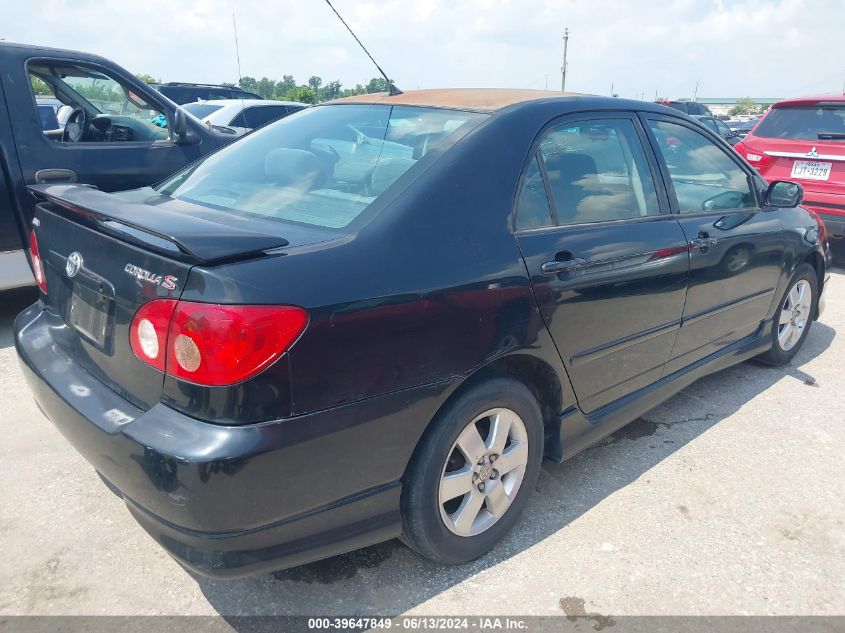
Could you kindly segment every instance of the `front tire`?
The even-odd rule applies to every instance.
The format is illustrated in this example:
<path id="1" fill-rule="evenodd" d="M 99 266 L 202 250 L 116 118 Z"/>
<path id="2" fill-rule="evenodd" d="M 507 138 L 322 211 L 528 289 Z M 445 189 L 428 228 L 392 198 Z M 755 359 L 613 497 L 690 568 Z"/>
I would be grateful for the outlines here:
<path id="1" fill-rule="evenodd" d="M 543 454 L 543 420 L 537 400 L 524 384 L 511 379 L 497 378 L 475 386 L 452 402 L 438 414 L 417 448 L 404 480 L 402 496 L 403 541 L 422 556 L 443 564 L 460 564 L 486 554 L 510 531 L 519 518 L 536 483 Z"/>
<path id="2" fill-rule="evenodd" d="M 772 332 L 772 347 L 758 358 L 763 361 L 776 366 L 785 365 L 798 353 L 810 331 L 818 300 L 818 281 L 815 269 L 807 263 L 803 263 L 798 268 L 781 300 L 774 317 Z"/>

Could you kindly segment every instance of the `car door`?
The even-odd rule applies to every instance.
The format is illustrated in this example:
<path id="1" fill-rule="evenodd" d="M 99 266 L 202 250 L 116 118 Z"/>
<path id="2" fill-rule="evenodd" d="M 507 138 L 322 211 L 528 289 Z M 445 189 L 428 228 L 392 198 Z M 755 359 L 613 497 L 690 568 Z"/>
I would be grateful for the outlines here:
<path id="1" fill-rule="evenodd" d="M 531 279 L 539 307 L 568 372 L 582 409 L 589 413 L 658 379 L 669 356 L 682 315 L 689 263 L 686 239 L 676 219 L 669 212 L 667 197 L 655 177 L 657 167 L 635 115 L 617 114 L 562 119 L 548 127 L 540 138 L 524 172 L 515 210 L 515 234 Z"/>
<path id="2" fill-rule="evenodd" d="M 158 100 L 157 93 L 124 76 L 115 68 L 55 56 L 30 59 L 25 62 L 28 76 L 43 91 L 61 90 L 101 117 L 121 117 L 129 125 L 136 125 L 141 132 L 149 131 L 150 137 L 142 140 L 126 139 L 103 131 L 77 142 L 68 141 L 60 130 L 42 131 L 39 116 L 18 116 L 13 132 L 19 164 L 26 184 L 62 181 L 72 181 L 94 185 L 107 192 L 135 188 L 155 183 L 208 152 L 203 142 L 177 144 L 169 136 L 165 116 L 158 117 L 159 126 L 152 125 L 155 118 L 168 110 Z M 32 112 L 36 102 L 31 91 L 27 89 L 6 94 L 10 112 Z M 149 108 L 139 108 L 129 100 L 128 92 Z M 49 84 L 38 77 L 55 83 Z M 197 141 L 205 137 L 196 135 Z M 24 212 L 31 215 L 31 208 Z"/>
<path id="3" fill-rule="evenodd" d="M 660 160 L 673 211 L 677 216 L 690 247 L 690 275 L 682 323 L 666 373 L 671 373 L 756 333 L 769 312 L 785 256 L 781 222 L 777 213 L 764 211 L 759 204 L 760 195 L 753 172 L 715 139 L 687 121 L 659 115 L 649 115 L 642 117 Z"/>

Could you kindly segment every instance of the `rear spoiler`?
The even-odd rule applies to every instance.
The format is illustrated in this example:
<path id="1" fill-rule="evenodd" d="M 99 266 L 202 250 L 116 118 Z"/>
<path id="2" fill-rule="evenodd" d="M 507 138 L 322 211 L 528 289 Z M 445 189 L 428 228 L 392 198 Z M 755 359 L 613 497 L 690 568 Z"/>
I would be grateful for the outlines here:
<path id="1" fill-rule="evenodd" d="M 283 238 L 223 224 L 188 213 L 180 213 L 141 203 L 128 201 L 85 185 L 63 184 L 28 185 L 28 190 L 38 199 L 52 203 L 70 212 L 77 213 L 97 222 L 107 232 L 118 233 L 120 238 L 140 245 L 145 248 L 195 264 L 202 264 L 260 253 L 266 250 L 286 246 L 289 242 Z"/>

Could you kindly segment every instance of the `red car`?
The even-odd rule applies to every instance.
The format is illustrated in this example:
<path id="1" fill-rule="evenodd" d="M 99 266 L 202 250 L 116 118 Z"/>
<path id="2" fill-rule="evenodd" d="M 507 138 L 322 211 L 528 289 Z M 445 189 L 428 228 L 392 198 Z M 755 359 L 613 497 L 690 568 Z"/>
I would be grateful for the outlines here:
<path id="1" fill-rule="evenodd" d="M 803 206 L 819 214 L 824 220 L 829 236 L 845 236 L 845 94 L 833 94 L 787 99 L 776 103 L 743 140 L 733 147 L 768 181 L 790 180 L 801 183 L 806 193 Z"/>

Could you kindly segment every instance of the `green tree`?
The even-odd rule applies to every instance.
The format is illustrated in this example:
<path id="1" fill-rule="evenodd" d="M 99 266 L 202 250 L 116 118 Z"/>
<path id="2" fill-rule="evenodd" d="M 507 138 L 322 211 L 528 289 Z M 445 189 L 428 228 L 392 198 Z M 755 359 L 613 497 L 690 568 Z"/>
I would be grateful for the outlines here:
<path id="1" fill-rule="evenodd" d="M 245 76 L 240 78 L 238 84 L 241 89 L 246 91 L 255 92 L 257 88 L 257 81 L 253 78 L 249 76 Z"/>
<path id="2" fill-rule="evenodd" d="M 277 82 L 274 97 L 275 99 L 284 100 L 288 100 L 288 93 L 292 90 L 296 88 L 296 83 L 294 77 L 291 75 L 283 75 L 282 80 Z"/>
<path id="3" fill-rule="evenodd" d="M 308 81 L 308 86 L 312 88 L 316 94 L 318 92 L 322 84 L 322 79 L 318 76 L 311 76 Z"/>
<path id="4" fill-rule="evenodd" d="M 257 93 L 261 96 L 267 99 L 272 98 L 275 92 L 276 86 L 275 81 L 272 80 L 266 77 L 262 77 L 257 83 Z"/>
<path id="5" fill-rule="evenodd" d="M 366 92 L 369 93 L 387 92 L 389 89 L 388 81 L 383 78 L 372 78 L 369 82 L 366 87 Z"/>
<path id="6" fill-rule="evenodd" d="M 361 84 L 356 84 L 355 88 L 343 89 L 341 92 L 340 96 L 343 97 L 357 96 L 358 95 L 365 94 L 367 91 L 366 87 Z"/>
<path id="7" fill-rule="evenodd" d="M 50 86 L 40 79 L 34 75 L 30 75 L 30 79 L 32 88 L 34 94 L 38 96 L 54 96 L 54 93 Z"/>
<path id="8" fill-rule="evenodd" d="M 317 102 L 317 96 L 315 91 L 308 85 L 301 85 L 289 91 L 286 96 L 288 100 L 312 104 Z"/>
<path id="9" fill-rule="evenodd" d="M 337 80 L 330 82 L 318 90 L 317 93 L 319 101 L 326 101 L 338 98 L 341 96 L 342 88 L 341 82 Z"/>
<path id="10" fill-rule="evenodd" d="M 139 80 L 147 84 L 160 83 L 160 79 L 158 80 L 151 75 L 144 73 L 137 73 L 136 76 Z"/>
<path id="11" fill-rule="evenodd" d="M 221 84 L 219 85 L 233 88 L 237 87 L 236 86 L 236 84 L 231 82 L 221 82 Z"/>
<path id="12" fill-rule="evenodd" d="M 738 99 L 736 105 L 730 109 L 729 114 L 732 116 L 758 113 L 758 108 L 751 98 L 746 97 Z"/>

